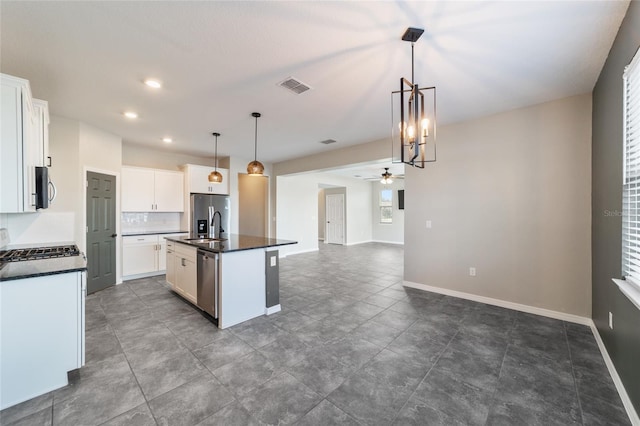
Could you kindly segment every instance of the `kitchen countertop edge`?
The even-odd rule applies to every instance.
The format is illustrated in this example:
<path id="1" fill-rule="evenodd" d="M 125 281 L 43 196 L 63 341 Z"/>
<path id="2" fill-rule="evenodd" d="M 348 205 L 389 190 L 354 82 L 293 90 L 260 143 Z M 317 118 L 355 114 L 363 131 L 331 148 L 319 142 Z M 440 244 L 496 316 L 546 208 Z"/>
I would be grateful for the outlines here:
<path id="1" fill-rule="evenodd" d="M 173 234 L 188 234 L 188 231 L 143 231 L 141 232 L 123 232 L 122 235 L 124 237 L 135 236 L 152 235 Z"/>
<path id="2" fill-rule="evenodd" d="M 235 234 L 230 234 L 225 240 L 205 243 L 197 243 L 193 241 L 188 241 L 187 238 L 193 238 L 193 236 L 183 237 L 166 237 L 167 240 L 191 246 L 200 249 L 216 253 L 226 253 L 274 247 L 297 244 L 297 241 L 276 239 L 271 238 L 250 236 Z"/>
<path id="3" fill-rule="evenodd" d="M 33 278 L 45 276 L 56 275 L 75 272 L 83 272 L 87 270 L 86 266 L 82 267 L 77 267 L 66 269 L 38 272 L 34 272 L 21 274 L 17 274 L 12 276 L 0 276 L 0 282 L 3 282 L 16 280 L 29 278 Z"/>

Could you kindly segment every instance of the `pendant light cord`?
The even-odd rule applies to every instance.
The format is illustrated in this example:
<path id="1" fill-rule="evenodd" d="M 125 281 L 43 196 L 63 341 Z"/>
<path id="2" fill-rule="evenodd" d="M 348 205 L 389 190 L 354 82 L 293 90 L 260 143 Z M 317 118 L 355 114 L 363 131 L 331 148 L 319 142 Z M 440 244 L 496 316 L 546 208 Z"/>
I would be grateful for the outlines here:
<path id="1" fill-rule="evenodd" d="M 217 153 L 218 137 L 216 134 L 215 139 L 215 170 L 217 173 L 218 158 Z"/>
<path id="2" fill-rule="evenodd" d="M 412 66 L 412 74 L 411 81 L 412 87 L 414 84 L 414 42 L 411 43 L 411 48 Z"/>
<path id="3" fill-rule="evenodd" d="M 257 128 L 258 116 L 256 116 L 255 119 L 256 120 L 255 125 L 255 131 L 254 148 L 254 161 L 257 161 Z"/>

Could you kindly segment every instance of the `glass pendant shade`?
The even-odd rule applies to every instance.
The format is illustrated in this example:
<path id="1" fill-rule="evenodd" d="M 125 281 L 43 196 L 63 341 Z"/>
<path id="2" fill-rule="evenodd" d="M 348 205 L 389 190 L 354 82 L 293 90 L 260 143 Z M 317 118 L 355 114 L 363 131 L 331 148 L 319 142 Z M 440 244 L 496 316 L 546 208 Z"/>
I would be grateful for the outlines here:
<path id="1" fill-rule="evenodd" d="M 223 177 L 221 173 L 216 170 L 213 170 L 208 176 L 208 181 L 212 183 L 222 183 L 223 179 Z"/>
<path id="2" fill-rule="evenodd" d="M 263 175 L 264 171 L 264 165 L 257 160 L 257 122 L 259 117 L 261 117 L 261 113 L 255 112 L 251 114 L 255 119 L 255 129 L 254 152 L 254 160 L 250 162 L 247 166 L 247 174 L 254 176 L 259 176 Z"/>
<path id="3" fill-rule="evenodd" d="M 247 166 L 247 173 L 250 175 L 263 175 L 264 171 L 264 167 L 262 163 L 256 160 L 250 162 Z"/>
<path id="4" fill-rule="evenodd" d="M 223 177 L 221 173 L 217 171 L 218 160 L 217 153 L 218 138 L 220 135 L 220 133 L 215 132 L 211 134 L 215 137 L 215 169 L 208 176 L 208 181 L 212 183 L 222 183 L 223 179 Z"/>

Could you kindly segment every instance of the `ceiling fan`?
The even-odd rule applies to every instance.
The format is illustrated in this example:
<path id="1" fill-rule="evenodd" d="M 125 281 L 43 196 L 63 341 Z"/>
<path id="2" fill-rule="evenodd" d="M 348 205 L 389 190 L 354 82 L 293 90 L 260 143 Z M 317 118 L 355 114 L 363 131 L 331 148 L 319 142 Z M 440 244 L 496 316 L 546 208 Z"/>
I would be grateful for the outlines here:
<path id="1" fill-rule="evenodd" d="M 404 175 L 394 175 L 390 172 L 388 167 L 383 168 L 385 170 L 380 176 L 382 177 L 377 177 L 373 176 L 365 178 L 365 180 L 373 181 L 374 180 L 379 180 L 381 183 L 386 184 L 391 184 L 393 181 L 393 179 L 404 179 Z"/>

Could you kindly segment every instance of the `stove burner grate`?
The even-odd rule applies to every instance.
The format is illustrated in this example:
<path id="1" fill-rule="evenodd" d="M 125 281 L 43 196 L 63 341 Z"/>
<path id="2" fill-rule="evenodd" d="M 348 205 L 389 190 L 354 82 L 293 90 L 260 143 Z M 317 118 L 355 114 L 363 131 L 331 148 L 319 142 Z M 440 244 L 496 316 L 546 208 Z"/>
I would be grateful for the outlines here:
<path id="1" fill-rule="evenodd" d="M 15 249 L 0 251 L 0 262 L 17 262 L 22 261 L 44 259 L 77 256 L 80 254 L 79 250 L 76 245 L 67 245 L 65 246 L 59 246 L 36 248 Z"/>

